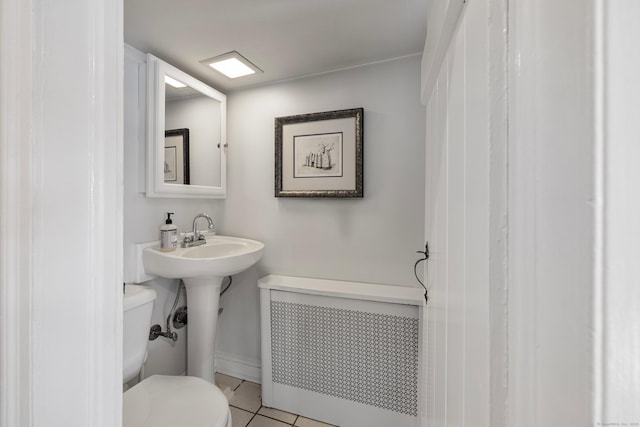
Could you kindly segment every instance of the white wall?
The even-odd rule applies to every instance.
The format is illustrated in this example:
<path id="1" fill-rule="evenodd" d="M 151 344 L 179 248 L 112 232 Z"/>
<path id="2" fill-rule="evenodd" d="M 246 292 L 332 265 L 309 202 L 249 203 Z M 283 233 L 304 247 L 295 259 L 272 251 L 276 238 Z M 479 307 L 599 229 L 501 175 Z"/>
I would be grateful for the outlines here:
<path id="1" fill-rule="evenodd" d="M 594 381 L 599 375 L 594 365 L 594 345 L 598 335 L 595 329 L 594 286 L 601 280 L 594 274 L 599 243 L 596 238 L 596 207 L 600 202 L 596 189 L 596 130 L 601 124 L 594 112 L 599 109 L 594 78 L 597 62 L 594 45 L 596 31 L 594 2 L 581 1 L 523 0 L 510 3 L 509 12 L 510 87 L 509 92 L 509 294 L 509 424 L 525 427 L 545 425 L 597 425 Z"/>
<path id="2" fill-rule="evenodd" d="M 596 380 L 599 404 L 595 412 L 597 422 L 627 424 L 640 423 L 640 320 L 640 231 L 640 200 L 638 196 L 640 147 L 638 140 L 640 125 L 637 115 L 640 110 L 640 84 L 637 77 L 640 72 L 640 57 L 635 52 L 634 41 L 640 37 L 640 27 L 636 24 L 640 18 L 640 3 L 630 0 L 603 1 L 597 25 L 602 25 L 598 47 L 602 49 L 598 61 L 606 60 L 602 65 L 596 101 L 602 103 L 599 131 L 596 153 L 598 168 L 597 179 L 600 203 L 598 203 L 598 235 L 603 250 L 596 255 L 597 271 L 602 280 L 594 296 L 596 328 L 602 338 L 595 342 L 597 375 Z"/>
<path id="3" fill-rule="evenodd" d="M 53 6 L 44 2 L 25 0 L 2 0 L 0 7 L 0 426 L 5 427 L 25 426 L 112 427 L 121 424 L 122 327 L 122 292 L 118 284 L 122 279 L 122 1 L 72 0 Z"/>
<path id="4" fill-rule="evenodd" d="M 269 273 L 412 286 L 418 285 L 413 277 L 413 264 L 417 257 L 415 252 L 424 247 L 424 109 L 419 100 L 420 56 L 415 56 L 393 61 L 231 93 L 228 97 L 229 189 L 220 221 L 224 234 L 243 236 L 264 241 L 266 246 L 263 258 L 255 268 L 236 276 L 232 288 L 222 298 L 223 313 L 219 325 L 218 351 L 235 355 L 251 365 L 258 365 L 260 357 L 259 300 L 256 279 Z M 337 110 L 355 107 L 364 107 L 364 198 L 351 200 L 274 198 L 274 117 Z"/>
<path id="5" fill-rule="evenodd" d="M 353 69 L 236 92 L 228 95 L 228 196 L 226 200 L 148 199 L 138 191 L 144 157 L 144 112 L 137 69 L 144 73 L 144 56 L 128 48 L 125 73 L 125 252 L 132 242 L 156 241 L 165 211 L 175 212 L 178 229 L 190 228 L 193 216 L 200 211 L 211 213 L 219 233 L 257 239 L 266 243 L 265 254 L 257 266 L 234 277 L 233 287 L 220 299 L 224 311 L 218 324 L 217 363 L 220 370 L 255 380 L 260 378 L 260 339 L 258 278 L 269 273 L 414 286 L 413 264 L 417 256 L 415 252 L 424 246 L 424 110 L 417 90 L 420 82 L 420 56 L 415 56 Z M 274 197 L 274 117 L 343 109 L 364 107 L 364 199 L 342 200 L 320 199 L 283 199 Z M 185 342 L 183 328 L 177 345 L 161 338 L 151 343 L 145 374 L 160 373 L 176 374 L 184 372 Z M 157 279 L 150 283 L 160 294 L 153 316 L 155 322 L 163 324 L 172 303 L 177 281 Z M 308 240 L 309 228 L 319 230 L 313 240 Z"/>
<path id="6" fill-rule="evenodd" d="M 145 56 L 134 49 L 126 46 L 124 81 L 124 233 L 125 282 L 133 282 L 131 262 L 134 256 L 132 245 L 137 242 L 146 242 L 159 240 L 159 228 L 164 222 L 165 212 L 174 212 L 174 222 L 180 231 L 191 230 L 193 217 L 200 212 L 207 212 L 215 219 L 219 218 L 222 206 L 220 201 L 200 199 L 179 199 L 149 198 L 144 195 L 146 127 L 145 129 L 146 75 Z M 186 328 L 178 330 L 179 339 L 177 344 L 161 337 L 149 343 L 149 355 L 145 368 L 145 375 L 160 374 L 180 374 L 186 372 Z M 158 278 L 148 283 L 159 293 L 155 304 L 152 321 L 161 325 L 165 329 L 166 318 L 172 306 L 178 287 L 178 280 Z M 183 296 L 180 305 L 185 305 Z"/>
<path id="7" fill-rule="evenodd" d="M 506 349 L 505 341 L 506 327 L 503 304 L 505 296 L 506 183 L 505 178 L 506 117 L 504 109 L 491 102 L 504 96 L 504 20 L 499 2 L 487 0 L 474 0 L 467 5 L 437 74 L 427 102 L 426 234 L 431 250 L 427 278 L 430 299 L 427 308 L 428 318 L 427 421 L 429 426 L 453 426 L 496 427 L 504 424 L 505 371 Z M 423 79 L 432 71 L 433 63 L 423 69 Z M 427 49 L 439 49 L 427 43 Z"/>
<path id="8" fill-rule="evenodd" d="M 637 112 L 640 87 L 636 82 L 640 61 L 632 53 L 640 9 L 634 1 L 571 1 L 521 0 L 508 3 L 508 92 L 501 90 L 500 71 L 506 59 L 493 49 L 505 40 L 496 33 L 505 29 L 502 11 L 508 2 L 476 0 L 467 4 L 432 91 L 428 89 L 427 127 L 427 231 L 434 254 L 429 272 L 432 294 L 429 331 L 430 391 L 428 398 L 431 426 L 474 425 L 533 427 L 551 425 L 633 425 L 640 422 L 640 399 L 638 327 L 640 296 L 638 289 L 638 214 L 640 207 L 635 189 L 638 178 Z M 494 120 L 502 116 L 508 104 L 508 141 L 505 145 L 504 122 Z M 424 67 L 423 81 L 429 89 L 431 67 Z M 495 207 L 504 206 L 504 185 L 508 185 L 507 211 Z M 505 314 L 508 320 L 507 342 L 503 339 Z M 473 223 L 466 216 L 476 202 Z M 476 127 L 483 120 L 488 131 Z M 428 42 L 425 50 L 438 51 Z M 471 104 L 482 99 L 484 107 Z M 484 249 L 472 246 L 484 241 Z M 466 299 L 476 290 L 475 300 Z M 503 162 L 508 151 L 508 169 Z"/>
<path id="9" fill-rule="evenodd" d="M 637 189 L 640 182 L 640 169 L 637 164 L 640 155 L 638 110 L 640 112 L 640 84 L 637 77 L 640 72 L 640 57 L 628 54 L 635 51 L 634 43 L 640 36 L 640 27 L 636 24 L 640 18 L 640 5 L 637 1 L 620 0 L 606 2 L 606 12 L 599 17 L 606 31 L 602 46 L 606 52 L 607 62 L 603 65 L 602 86 L 606 94 L 602 111 L 606 125 L 601 128 L 606 145 L 600 153 L 602 189 L 606 195 L 602 208 L 601 224 L 606 232 L 601 257 L 605 260 L 600 271 L 603 275 L 602 286 L 596 296 L 596 309 L 602 309 L 601 326 L 602 342 L 598 342 L 603 381 L 601 385 L 602 411 L 596 421 L 615 423 L 640 423 L 640 314 L 640 246 L 637 241 L 640 236 L 640 200 Z"/>

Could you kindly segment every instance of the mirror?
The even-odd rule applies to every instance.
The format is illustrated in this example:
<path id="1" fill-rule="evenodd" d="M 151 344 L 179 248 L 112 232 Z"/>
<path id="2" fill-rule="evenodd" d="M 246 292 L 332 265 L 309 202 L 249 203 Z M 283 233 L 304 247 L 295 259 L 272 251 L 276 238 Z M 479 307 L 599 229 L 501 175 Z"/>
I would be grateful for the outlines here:
<path id="1" fill-rule="evenodd" d="M 226 95 L 208 86 L 178 69 L 148 53 L 147 58 L 148 125 L 147 130 L 147 197 L 218 198 L 226 198 Z"/>

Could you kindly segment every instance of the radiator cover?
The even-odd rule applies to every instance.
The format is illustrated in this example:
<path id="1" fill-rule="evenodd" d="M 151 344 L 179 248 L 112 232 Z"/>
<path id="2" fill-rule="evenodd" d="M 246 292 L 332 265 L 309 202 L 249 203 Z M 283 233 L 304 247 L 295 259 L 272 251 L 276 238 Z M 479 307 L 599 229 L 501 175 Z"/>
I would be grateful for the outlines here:
<path id="1" fill-rule="evenodd" d="M 263 372 L 263 405 L 273 407 L 344 427 L 367 426 L 420 426 L 421 404 L 420 391 L 422 294 L 411 288 L 277 276 L 269 276 L 258 281 L 261 288 Z M 397 297 L 398 291 L 408 291 L 409 299 Z"/>

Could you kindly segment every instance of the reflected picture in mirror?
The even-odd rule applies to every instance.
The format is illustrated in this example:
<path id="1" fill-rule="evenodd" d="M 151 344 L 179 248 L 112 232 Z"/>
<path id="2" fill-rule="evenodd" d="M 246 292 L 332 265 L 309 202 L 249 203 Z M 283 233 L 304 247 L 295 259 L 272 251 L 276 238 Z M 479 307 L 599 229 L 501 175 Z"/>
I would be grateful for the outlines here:
<path id="1" fill-rule="evenodd" d="M 172 184 L 189 184 L 190 180 L 189 163 L 190 165 L 189 150 L 189 129 L 184 128 L 180 129 L 165 130 L 165 145 L 164 168 L 164 182 Z"/>
<path id="2" fill-rule="evenodd" d="M 220 121 L 214 119 L 220 116 L 220 103 L 188 86 L 180 88 L 174 87 L 167 83 L 165 87 L 165 133 L 185 129 L 189 130 L 188 142 L 190 157 L 185 157 L 184 164 L 189 166 L 190 175 L 183 183 L 179 177 L 171 183 L 216 187 L 220 187 L 220 151 L 218 147 L 221 132 Z M 166 156 L 172 154 L 168 151 L 165 155 L 165 163 L 169 163 Z M 178 166 L 183 162 L 178 158 Z M 165 182 L 170 182 L 165 176 Z"/>

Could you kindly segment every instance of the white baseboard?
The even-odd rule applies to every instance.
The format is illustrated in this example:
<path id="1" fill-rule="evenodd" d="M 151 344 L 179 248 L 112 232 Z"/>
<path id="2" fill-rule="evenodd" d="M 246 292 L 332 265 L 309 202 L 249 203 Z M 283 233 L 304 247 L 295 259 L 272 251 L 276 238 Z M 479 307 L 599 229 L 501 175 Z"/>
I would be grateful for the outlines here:
<path id="1" fill-rule="evenodd" d="M 262 378 L 260 362 L 258 361 L 247 359 L 223 352 L 216 352 L 215 371 L 224 374 L 256 383 L 261 383 Z"/>

